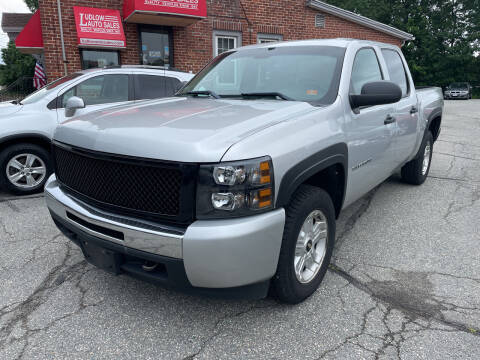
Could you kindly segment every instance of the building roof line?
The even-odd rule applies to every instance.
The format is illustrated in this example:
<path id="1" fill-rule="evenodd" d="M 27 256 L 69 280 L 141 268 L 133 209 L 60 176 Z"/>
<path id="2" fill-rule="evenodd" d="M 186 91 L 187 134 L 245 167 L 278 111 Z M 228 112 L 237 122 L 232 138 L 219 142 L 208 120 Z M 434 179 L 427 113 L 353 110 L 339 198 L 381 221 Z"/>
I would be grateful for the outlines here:
<path id="1" fill-rule="evenodd" d="M 396 28 L 360 15 L 347 10 L 345 10 L 318 0 L 307 0 L 307 6 L 320 11 L 339 17 L 364 26 L 390 35 L 399 38 L 403 40 L 413 40 L 415 39 L 413 35 L 409 33 L 403 31 Z"/>

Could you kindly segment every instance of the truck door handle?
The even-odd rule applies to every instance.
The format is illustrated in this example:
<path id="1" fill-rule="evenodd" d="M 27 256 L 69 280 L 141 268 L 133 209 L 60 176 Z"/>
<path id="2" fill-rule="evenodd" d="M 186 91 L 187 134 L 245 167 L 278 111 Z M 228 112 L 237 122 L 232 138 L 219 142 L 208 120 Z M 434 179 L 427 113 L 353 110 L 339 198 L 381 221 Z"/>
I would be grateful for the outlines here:
<path id="1" fill-rule="evenodd" d="M 410 114 L 414 114 L 418 112 L 418 108 L 416 106 L 412 106 L 410 110 Z"/>
<path id="2" fill-rule="evenodd" d="M 384 121 L 384 125 L 387 125 L 395 122 L 396 120 L 397 119 L 389 114 Z"/>

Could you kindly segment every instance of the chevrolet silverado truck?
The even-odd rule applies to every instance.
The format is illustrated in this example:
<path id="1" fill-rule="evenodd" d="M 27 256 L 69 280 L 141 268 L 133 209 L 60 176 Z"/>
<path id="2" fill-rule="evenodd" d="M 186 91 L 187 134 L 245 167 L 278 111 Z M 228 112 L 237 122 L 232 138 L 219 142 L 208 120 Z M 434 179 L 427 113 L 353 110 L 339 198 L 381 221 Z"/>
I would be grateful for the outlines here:
<path id="1" fill-rule="evenodd" d="M 341 211 L 399 170 L 405 183 L 421 185 L 428 177 L 434 142 L 439 137 L 444 98 L 440 88 L 416 90 L 406 62 L 399 48 L 383 43 L 343 39 L 271 43 L 244 47 L 222 53 L 214 59 L 173 97 L 130 105 L 124 105 L 71 118 L 57 127 L 53 142 L 54 173 L 46 183 L 46 201 L 54 221 L 62 232 L 81 248 L 87 261 L 114 274 L 125 273 L 140 279 L 186 291 L 227 297 L 262 298 L 270 291 L 282 302 L 298 303 L 313 293 L 324 278 L 334 249 L 336 219 Z"/>

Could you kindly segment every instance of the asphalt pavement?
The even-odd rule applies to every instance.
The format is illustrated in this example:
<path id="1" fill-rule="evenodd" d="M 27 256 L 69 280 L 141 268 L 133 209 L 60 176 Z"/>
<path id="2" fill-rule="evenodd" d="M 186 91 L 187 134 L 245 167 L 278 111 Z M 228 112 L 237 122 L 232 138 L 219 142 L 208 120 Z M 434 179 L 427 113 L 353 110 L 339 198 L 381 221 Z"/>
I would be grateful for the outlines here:
<path id="1" fill-rule="evenodd" d="M 430 176 L 422 187 L 406 185 L 394 176 L 344 211 L 337 224 L 337 240 L 333 262 L 319 290 L 305 302 L 295 306 L 281 305 L 269 298 L 257 301 L 232 301 L 198 297 L 167 290 L 124 276 L 114 276 L 97 269 L 85 262 L 79 249 L 59 233 L 50 218 L 41 195 L 25 198 L 13 197 L 0 192 L 0 359 L 311 359 L 480 359 L 480 100 L 465 101 L 447 101 L 440 138 L 435 144 Z"/>

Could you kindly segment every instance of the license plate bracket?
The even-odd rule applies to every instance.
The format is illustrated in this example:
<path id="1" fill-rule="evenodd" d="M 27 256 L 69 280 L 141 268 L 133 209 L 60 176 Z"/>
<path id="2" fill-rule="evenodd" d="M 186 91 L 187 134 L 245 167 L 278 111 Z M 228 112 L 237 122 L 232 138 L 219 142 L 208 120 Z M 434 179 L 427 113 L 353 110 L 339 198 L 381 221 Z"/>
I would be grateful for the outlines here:
<path id="1" fill-rule="evenodd" d="M 122 255 L 110 250 L 96 245 L 88 241 L 82 241 L 82 250 L 86 260 L 93 265 L 106 271 L 117 275 L 121 273 L 120 265 L 121 266 Z"/>

